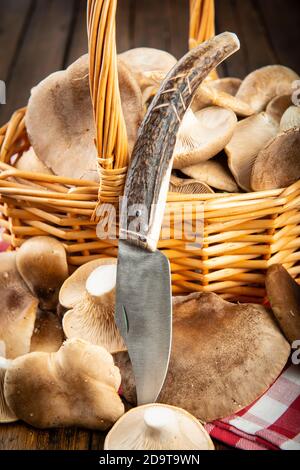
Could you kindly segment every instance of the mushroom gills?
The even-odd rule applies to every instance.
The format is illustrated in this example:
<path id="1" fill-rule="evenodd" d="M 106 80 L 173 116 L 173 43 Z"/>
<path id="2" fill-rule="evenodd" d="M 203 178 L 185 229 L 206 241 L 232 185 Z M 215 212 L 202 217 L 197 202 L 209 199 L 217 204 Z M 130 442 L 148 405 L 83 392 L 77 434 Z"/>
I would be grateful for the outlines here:
<path id="1" fill-rule="evenodd" d="M 4 381 L 6 372 L 9 368 L 11 365 L 12 361 L 10 360 L 5 359 L 4 357 L 0 356 L 0 424 L 9 423 L 11 423 L 17 421 L 17 417 L 15 415 L 11 410 L 8 405 L 5 398 L 4 391 Z"/>
<path id="2" fill-rule="evenodd" d="M 239 188 L 234 179 L 228 170 L 218 161 L 213 159 L 198 164 L 184 168 L 181 171 L 186 175 L 190 177 L 200 181 L 214 188 L 224 191 L 233 193 L 235 192 L 239 192 Z"/>
<path id="3" fill-rule="evenodd" d="M 298 128 L 300 128 L 300 107 L 296 106 L 290 106 L 284 113 L 281 119 L 280 124 L 280 131 L 282 132 L 287 131 L 291 129 Z"/>

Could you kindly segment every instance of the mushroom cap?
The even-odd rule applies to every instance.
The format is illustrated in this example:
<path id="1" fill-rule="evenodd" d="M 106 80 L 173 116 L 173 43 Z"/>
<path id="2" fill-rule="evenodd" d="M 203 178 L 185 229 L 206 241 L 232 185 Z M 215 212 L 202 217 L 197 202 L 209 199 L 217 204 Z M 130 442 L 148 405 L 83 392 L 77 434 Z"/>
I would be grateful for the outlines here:
<path id="1" fill-rule="evenodd" d="M 184 168 L 181 171 L 188 176 L 211 186 L 217 189 L 229 192 L 238 192 L 239 189 L 234 179 L 227 169 L 219 162 L 215 160 L 208 160 L 208 161 Z"/>
<path id="2" fill-rule="evenodd" d="M 1 356 L 0 357 L 0 424 L 7 423 L 9 423 L 17 421 L 17 417 L 14 414 L 10 409 L 6 402 L 6 400 L 4 394 L 4 380 L 7 369 L 11 366 L 12 362 L 11 360 L 8 360 Z"/>
<path id="3" fill-rule="evenodd" d="M 292 90 L 292 85 L 294 81 L 299 79 L 299 77 L 294 71 L 287 67 L 280 65 L 271 65 L 260 68 L 254 71 L 247 76 L 242 83 L 237 93 L 236 97 L 245 102 L 257 113 L 263 111 L 267 105 L 275 96 L 287 94 L 291 94 Z"/>
<path id="4" fill-rule="evenodd" d="M 236 97 L 224 91 L 220 91 L 219 89 L 212 86 L 213 81 L 207 81 L 201 85 L 198 90 L 193 101 L 192 108 L 194 112 L 200 110 L 209 106 L 216 106 L 224 108 L 233 111 L 236 115 L 244 117 L 253 115 L 254 111 L 249 105 Z"/>
<path id="5" fill-rule="evenodd" d="M 251 183 L 251 188 L 255 191 L 284 188 L 292 184 L 300 179 L 300 128 L 287 131 L 280 134 L 271 141 L 258 155 L 252 168 Z"/>
<path id="6" fill-rule="evenodd" d="M 209 87 L 219 92 L 223 92 L 233 96 L 235 96 L 242 82 L 242 80 L 238 78 L 232 77 L 223 77 L 225 78 L 221 78 L 214 80 L 209 81 L 211 82 L 206 83 Z"/>
<path id="7" fill-rule="evenodd" d="M 197 293 L 184 297 L 173 298 L 173 341 L 169 368 L 166 380 L 158 400 L 160 402 L 182 407 L 204 422 L 227 417 L 249 405 L 265 392 L 278 376 L 284 367 L 289 357 L 290 347 L 278 327 L 272 316 L 261 306 L 249 304 L 233 304 L 212 293 Z M 122 390 L 125 398 L 132 403 L 136 400 L 133 376 L 127 353 L 122 352 L 114 355 L 115 361 L 120 368 L 122 379 Z"/>
<path id="8" fill-rule="evenodd" d="M 119 369 L 114 366 L 113 358 L 105 349 L 80 340 L 70 340 L 65 342 L 58 352 L 54 353 L 36 352 L 28 354 L 15 360 L 5 375 L 4 391 L 7 403 L 19 419 L 38 428 L 48 428 L 70 426 L 77 426 L 102 430 L 109 428 L 124 412 L 124 407 L 118 393 L 121 380 Z"/>
<path id="9" fill-rule="evenodd" d="M 185 194 L 196 194 L 215 193 L 207 184 L 197 180 L 188 178 L 188 179 L 184 178 L 180 178 L 174 175 L 172 175 L 170 180 L 169 189 L 170 192 L 173 192 Z"/>
<path id="10" fill-rule="evenodd" d="M 287 131 L 291 129 L 298 128 L 300 128 L 300 107 L 296 106 L 290 106 L 284 113 L 282 116 L 280 123 L 280 131 L 282 132 Z"/>
<path id="11" fill-rule="evenodd" d="M 284 267 L 278 264 L 276 264 L 269 267 L 266 276 L 266 284 L 267 294 L 274 314 L 286 338 L 291 344 L 295 341 L 300 339 L 300 287 Z"/>
<path id="12" fill-rule="evenodd" d="M 88 55 L 84 55 L 75 62 L 65 71 L 56 72 L 45 79 L 32 90 L 26 115 L 26 126 L 31 144 L 40 160 L 57 175 L 67 177 L 98 181 L 97 164 L 97 153 L 94 142 L 96 133 L 89 84 L 89 60 Z M 129 148 L 133 147 L 142 114 L 142 100 L 141 93 L 133 75 L 124 64 L 119 64 L 119 80 L 122 103 L 129 141 Z"/>
<path id="13" fill-rule="evenodd" d="M 194 113 L 190 110 L 187 111 L 181 124 L 177 138 L 174 154 L 173 168 L 178 169 L 184 168 L 207 160 L 218 154 L 226 145 L 230 140 L 233 134 L 237 121 L 236 115 L 230 110 L 217 107 L 209 107 Z"/>
<path id="14" fill-rule="evenodd" d="M 148 404 L 130 410 L 117 421 L 106 437 L 104 446 L 104 450 L 214 450 L 214 446 L 207 432 L 197 419 L 183 409 L 163 404 Z"/>
<path id="15" fill-rule="evenodd" d="M 235 129 L 232 138 L 225 148 L 225 151 L 228 157 L 228 161 L 229 167 L 236 181 L 240 187 L 247 191 L 251 191 L 251 173 L 254 162 L 258 154 L 278 132 L 278 125 L 274 119 L 264 112 L 239 121 Z"/>
<path id="16" fill-rule="evenodd" d="M 57 352 L 61 346 L 64 340 L 64 336 L 61 322 L 57 314 L 51 312 L 39 311 L 37 315 L 35 323 L 34 330 L 31 340 L 30 352 Z"/>
<path id="17" fill-rule="evenodd" d="M 97 268 L 101 266 L 106 266 L 115 265 L 117 262 L 115 258 L 100 258 L 82 265 L 70 276 L 66 279 L 62 286 L 60 290 L 59 296 L 59 300 L 60 304 L 67 308 L 72 308 L 81 301 L 86 292 L 86 283 L 89 277 L 93 271 Z"/>
<path id="18" fill-rule="evenodd" d="M 136 74 L 147 72 L 160 72 L 166 75 L 173 67 L 177 63 L 177 59 L 172 55 L 165 51 L 153 48 L 144 47 L 140 47 L 125 51 L 118 56 L 121 60 L 125 62 L 128 67 Z"/>
<path id="19" fill-rule="evenodd" d="M 22 154 L 22 155 L 17 161 L 14 167 L 21 171 L 30 172 L 40 173 L 44 174 L 53 175 L 53 172 L 48 168 L 46 166 L 37 156 L 34 151 L 34 150 L 31 146 L 30 149 Z"/>
<path id="20" fill-rule="evenodd" d="M 291 106 L 292 102 L 290 93 L 285 95 L 281 95 L 277 96 L 271 100 L 266 108 L 266 112 L 276 121 L 280 123 L 282 116 L 287 109 L 287 108 Z"/>
<path id="21" fill-rule="evenodd" d="M 32 296 L 17 269 L 16 262 L 16 252 L 6 252 L 0 254 L 0 340 L 5 346 L 5 354 L 8 359 L 13 359 L 30 351 L 30 343 L 34 328 L 38 304 L 38 300 Z"/>
<path id="22" fill-rule="evenodd" d="M 55 309 L 57 305 L 59 289 L 64 281 L 68 276 L 68 267 L 65 249 L 62 244 L 54 238 L 45 236 L 37 236 L 29 239 L 25 241 L 17 252 L 16 259 L 17 267 L 20 274 L 32 293 L 39 299 L 41 308 L 47 310 Z"/>

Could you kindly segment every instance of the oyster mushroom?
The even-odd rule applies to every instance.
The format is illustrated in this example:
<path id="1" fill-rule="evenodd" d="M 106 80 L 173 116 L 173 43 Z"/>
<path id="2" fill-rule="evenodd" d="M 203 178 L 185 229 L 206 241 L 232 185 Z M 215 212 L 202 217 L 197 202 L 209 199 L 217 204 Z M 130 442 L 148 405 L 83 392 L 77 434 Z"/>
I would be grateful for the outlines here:
<path id="1" fill-rule="evenodd" d="M 182 409 L 167 405 L 161 404 L 150 404 L 135 408 L 129 411 L 118 420 L 105 438 L 104 450 L 214 450 L 214 446 L 207 432 L 197 419 Z"/>
<path id="2" fill-rule="evenodd" d="M 38 300 L 32 296 L 17 269 L 15 252 L 7 252 L 0 254 L 0 340 L 2 345 L 5 345 L 5 355 L 7 359 L 13 359 L 30 351 L 30 344 L 35 322 L 37 312 Z"/>
<path id="3" fill-rule="evenodd" d="M 235 96 L 242 82 L 242 80 L 238 78 L 232 77 L 224 77 L 226 78 L 221 78 L 214 80 L 209 81 L 209 82 L 205 84 L 210 88 L 215 90 L 219 92 L 224 92 L 230 95 Z"/>
<path id="4" fill-rule="evenodd" d="M 288 95 L 283 95 L 277 96 L 271 100 L 266 109 L 267 114 L 268 114 L 279 124 L 283 114 L 292 103 L 290 94 L 286 94 Z"/>
<path id="5" fill-rule="evenodd" d="M 16 161 L 15 168 L 16 168 L 21 171 L 30 172 L 40 173 L 44 174 L 53 175 L 53 172 L 48 168 L 46 166 L 36 155 L 32 147 L 28 150 L 29 151 L 24 152 L 20 158 Z"/>
<path id="6" fill-rule="evenodd" d="M 100 259 L 86 264 L 75 271 L 72 276 L 65 281 L 60 291 L 59 299 L 61 304 L 65 307 L 71 309 L 63 316 L 63 329 L 67 338 L 79 338 L 88 341 L 93 344 L 105 347 L 109 352 L 113 352 L 126 349 L 125 345 L 114 321 L 115 306 L 116 260 L 112 259 Z"/>
<path id="7" fill-rule="evenodd" d="M 172 175 L 170 180 L 169 189 L 170 192 L 174 192 L 186 194 L 196 194 L 215 193 L 207 184 L 197 180 L 188 178 L 189 179 L 182 178 Z"/>
<path id="8" fill-rule="evenodd" d="M 286 269 L 280 265 L 276 264 L 269 267 L 266 276 L 266 284 L 267 294 L 274 314 L 286 338 L 291 344 L 295 341 L 300 339 L 300 287 L 295 280 L 291 277 Z"/>
<path id="9" fill-rule="evenodd" d="M 251 188 L 255 191 L 284 188 L 299 180 L 300 176 L 300 129 L 295 128 L 277 135 L 258 155 L 253 165 L 251 177 Z"/>
<path id="10" fill-rule="evenodd" d="M 62 327 L 61 322 L 57 314 L 50 312 L 39 311 L 36 318 L 33 334 L 31 339 L 30 352 L 54 352 L 58 351 L 62 344 L 64 340 L 64 336 Z"/>
<path id="11" fill-rule="evenodd" d="M 25 241 L 17 252 L 16 259 L 17 268 L 23 279 L 31 291 L 39 300 L 39 305 L 42 310 L 55 310 L 57 305 L 59 289 L 64 281 L 68 276 L 68 267 L 65 250 L 62 244 L 54 238 L 45 236 L 38 236 Z"/>
<path id="12" fill-rule="evenodd" d="M 280 123 L 280 131 L 282 132 L 287 131 L 294 128 L 300 128 L 300 107 L 296 106 L 290 106 L 284 113 L 282 116 Z"/>
<path id="13" fill-rule="evenodd" d="M 10 409 L 6 402 L 6 400 L 4 394 L 4 381 L 6 372 L 11 365 L 12 364 L 12 360 L 8 360 L 4 357 L 0 355 L 0 424 L 7 423 L 9 423 L 17 421 L 17 417 L 14 414 Z"/>
<path id="14" fill-rule="evenodd" d="M 78 426 L 91 429 L 106 430 L 124 413 L 124 407 L 118 393 L 121 380 L 118 368 L 114 366 L 113 358 L 105 349 L 77 339 L 66 341 L 57 353 L 34 352 L 15 359 L 5 374 L 4 389 L 5 398 L 8 405 L 18 418 L 33 426 L 41 429 L 68 426 Z"/>
<path id="15" fill-rule="evenodd" d="M 97 153 L 94 142 L 96 133 L 89 84 L 89 62 L 88 55 L 84 55 L 74 63 L 65 71 L 56 72 L 45 79 L 32 90 L 26 115 L 26 126 L 31 144 L 37 156 L 54 174 L 67 177 L 98 181 L 97 164 Z M 132 74 L 124 64 L 119 64 L 119 74 L 120 92 L 129 141 L 129 148 L 133 147 L 140 121 L 142 117 L 142 99 L 140 90 Z"/>
<path id="16" fill-rule="evenodd" d="M 174 153 L 174 157 L 173 168 L 180 169 L 205 161 L 213 157 L 223 150 L 232 137 L 237 121 L 236 115 L 230 110 L 217 107 L 209 107 L 195 113 L 191 109 L 186 112 L 179 130 Z"/>
<path id="17" fill-rule="evenodd" d="M 169 368 L 166 380 L 158 400 L 159 402 L 182 407 L 202 421 L 207 422 L 229 416 L 249 405 L 265 392 L 278 376 L 286 364 L 290 354 L 290 347 L 273 318 L 262 306 L 247 304 L 233 304 L 212 293 L 197 293 L 184 297 L 173 298 L 173 341 Z M 122 391 L 126 400 L 132 403 L 136 402 L 134 380 L 128 354 L 124 351 L 114 355 L 115 363 L 120 368 L 122 379 Z"/>
<path id="18" fill-rule="evenodd" d="M 242 83 L 237 93 L 236 98 L 246 103 L 257 113 L 263 111 L 267 105 L 275 96 L 287 94 L 292 94 L 292 85 L 295 80 L 299 80 L 299 76 L 291 69 L 280 65 L 272 65 L 270 66 L 266 66 L 254 71 L 247 76 Z"/>
<path id="19" fill-rule="evenodd" d="M 239 192 L 239 189 L 234 179 L 227 169 L 219 162 L 215 160 L 208 160 L 208 161 L 184 168 L 181 171 L 188 176 L 204 183 L 217 189 L 229 192 Z"/>
<path id="20" fill-rule="evenodd" d="M 232 138 L 225 148 L 225 151 L 228 157 L 228 161 L 229 167 L 236 181 L 241 188 L 247 191 L 251 191 L 251 173 L 254 162 L 258 154 L 278 132 L 278 124 L 267 113 L 261 113 L 243 120 L 238 123 L 233 134 Z"/>
<path id="21" fill-rule="evenodd" d="M 160 85 L 160 83 L 177 62 L 177 59 L 173 56 L 165 51 L 152 48 L 143 47 L 131 49 L 122 53 L 118 57 L 124 62 L 134 75 L 141 89 L 143 97 L 143 103 L 147 102 L 151 96 L 155 95 Z"/>

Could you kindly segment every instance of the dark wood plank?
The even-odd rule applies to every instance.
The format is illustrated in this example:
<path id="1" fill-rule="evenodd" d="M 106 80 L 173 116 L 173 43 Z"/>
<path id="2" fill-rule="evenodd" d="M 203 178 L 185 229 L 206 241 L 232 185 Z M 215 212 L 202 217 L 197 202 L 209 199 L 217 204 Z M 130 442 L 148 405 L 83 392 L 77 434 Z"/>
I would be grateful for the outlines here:
<path id="1" fill-rule="evenodd" d="M 169 51 L 171 42 L 170 37 L 170 31 L 168 17 L 168 11 L 167 4 L 168 2 L 160 0 L 143 0 L 145 1 L 134 0 L 135 10 L 135 14 L 133 22 L 133 39 L 134 47 L 148 47 L 157 48 Z"/>
<path id="2" fill-rule="evenodd" d="M 70 45 L 66 55 L 65 62 L 65 66 L 68 66 L 84 54 L 88 53 L 88 40 L 87 36 L 86 13 L 86 0 L 76 0 L 74 7 L 74 16 L 73 29 L 70 40 Z"/>
<path id="3" fill-rule="evenodd" d="M 169 22 L 170 38 L 169 52 L 179 59 L 186 53 L 188 49 L 189 29 L 189 4 L 188 0 L 167 0 L 167 17 Z"/>
<path id="4" fill-rule="evenodd" d="M 19 424 L 1 425 L 0 428 L 0 450 L 89 450 L 90 435 L 89 431 L 74 429 L 62 429 L 46 431 L 37 430 L 23 424 Z"/>
<path id="5" fill-rule="evenodd" d="M 40 0 L 35 3 L 35 8 L 27 31 L 24 37 L 17 60 L 11 72 L 11 79 L 8 83 L 7 94 L 7 105 L 0 108 L 0 123 L 8 119 L 13 111 L 20 107 L 26 105 L 30 93 L 30 89 L 49 74 L 63 67 L 66 46 L 70 27 L 72 19 L 74 0 L 66 0 L 62 1 L 52 0 Z"/>
<path id="6" fill-rule="evenodd" d="M 9 79 L 9 72 L 14 59 L 17 54 L 17 50 L 28 19 L 32 5 L 32 0 L 10 0 L 9 2 L 6 0 L 0 0 L 0 15 L 1 19 L 0 28 L 0 79 L 6 81 Z"/>
<path id="7" fill-rule="evenodd" d="M 130 0 L 119 0 L 118 2 L 116 23 L 117 25 L 117 34 L 116 32 L 117 40 L 117 48 L 118 54 L 134 47 L 133 40 L 132 22 L 134 19 L 134 6 Z"/>
<path id="8" fill-rule="evenodd" d="M 256 5 L 260 8 L 271 41 L 279 61 L 281 63 L 292 68 L 300 74 L 300 57 L 299 53 L 300 33 L 299 21 L 300 17 L 300 4 L 299 0 L 255 0 Z"/>

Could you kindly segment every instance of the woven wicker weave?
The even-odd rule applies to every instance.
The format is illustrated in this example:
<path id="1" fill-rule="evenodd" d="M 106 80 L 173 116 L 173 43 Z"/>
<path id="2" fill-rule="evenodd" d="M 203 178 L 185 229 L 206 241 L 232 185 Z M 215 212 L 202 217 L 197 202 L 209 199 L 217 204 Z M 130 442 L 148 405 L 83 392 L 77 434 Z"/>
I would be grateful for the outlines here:
<path id="1" fill-rule="evenodd" d="M 25 125 L 25 107 L 14 114 L 9 123 L 0 129 L 0 210 L 2 214 L 0 224 L 4 229 L 3 239 L 16 249 L 28 238 L 38 235 L 52 235 L 62 241 L 67 249 L 69 265 L 77 266 L 101 256 L 117 256 L 117 240 L 100 240 L 96 233 L 96 224 L 92 217 L 98 202 L 116 202 L 122 193 L 127 169 L 127 151 L 126 130 L 120 104 L 116 71 L 115 22 L 116 0 L 89 0 L 88 5 L 88 25 L 91 63 L 90 68 L 91 92 L 98 132 L 96 140 L 99 158 L 100 188 L 92 182 L 34 173 L 22 172 L 14 168 L 15 158 L 29 148 Z M 203 247 L 192 248 L 175 224 L 172 229 L 170 239 L 162 238 L 158 246 L 171 260 L 173 292 L 179 294 L 195 291 L 215 291 L 230 299 L 261 301 L 264 297 L 264 274 L 269 265 L 278 262 L 283 264 L 296 279 L 300 280 L 300 181 L 288 188 L 263 192 L 231 195 L 214 194 L 189 195 L 169 193 L 165 218 L 176 222 L 183 214 L 193 225 L 203 227 Z M 214 0 L 191 0 L 190 47 L 214 35 Z M 109 109 L 115 109 L 115 113 L 107 114 L 98 102 L 107 105 L 108 96 L 110 100 Z M 99 100 L 99 95 L 106 99 Z"/>

